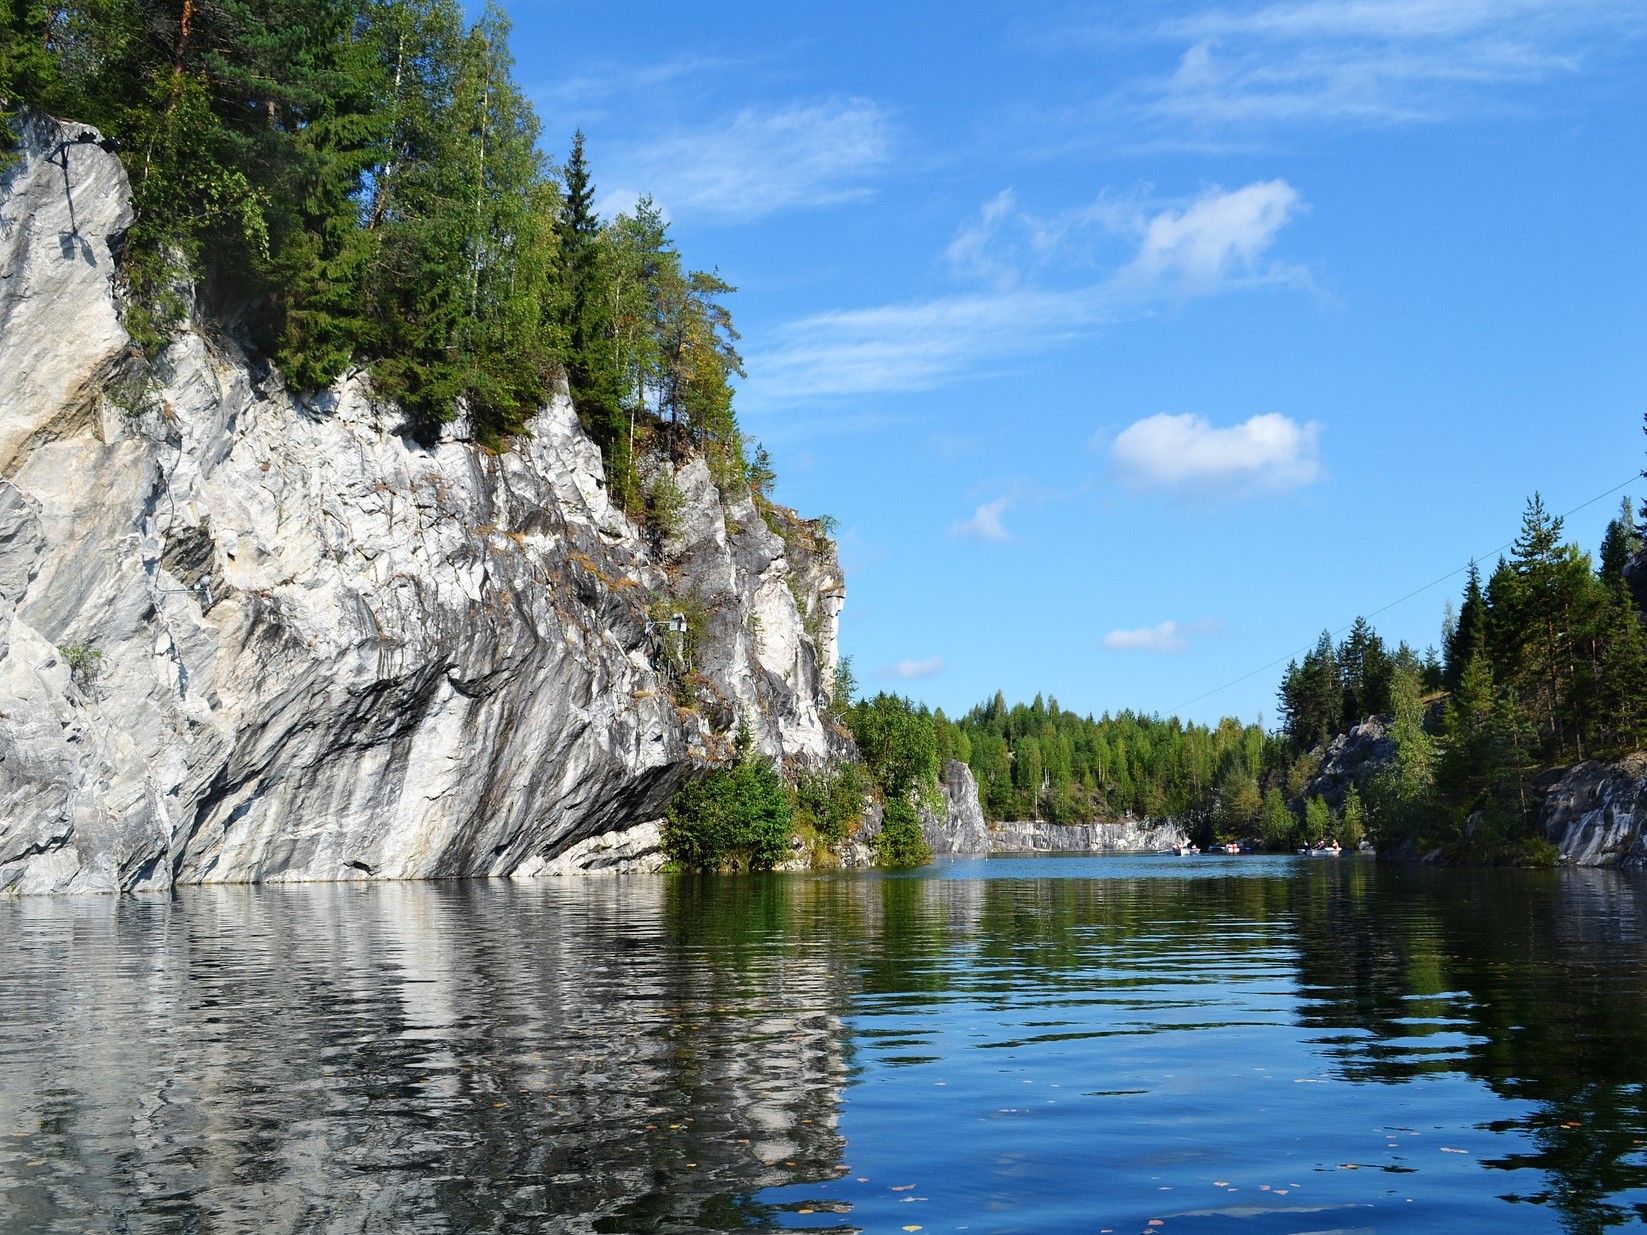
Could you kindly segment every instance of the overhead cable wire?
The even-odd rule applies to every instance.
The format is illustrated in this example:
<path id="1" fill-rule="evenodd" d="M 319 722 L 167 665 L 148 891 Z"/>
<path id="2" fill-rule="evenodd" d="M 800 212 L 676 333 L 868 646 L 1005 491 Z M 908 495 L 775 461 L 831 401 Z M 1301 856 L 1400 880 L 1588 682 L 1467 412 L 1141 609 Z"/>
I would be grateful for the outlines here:
<path id="1" fill-rule="evenodd" d="M 1398 606 L 1467 571 L 1478 562 L 1490 559 L 1513 547 L 1513 539 L 1485 554 L 1474 557 L 1465 565 L 1456 568 L 1397 599 L 1359 616 L 1369 619 Z M 1310 651 L 1312 646 L 1296 649 L 1270 662 L 1191 699 L 1173 709 L 1175 715 L 1194 704 L 1218 694 Z M 1575 506 L 1556 518 L 1563 520 L 1647 476 L 1647 473 L 1638 473 Z M 1352 622 L 1329 633 L 1335 639 L 1354 627 Z"/>

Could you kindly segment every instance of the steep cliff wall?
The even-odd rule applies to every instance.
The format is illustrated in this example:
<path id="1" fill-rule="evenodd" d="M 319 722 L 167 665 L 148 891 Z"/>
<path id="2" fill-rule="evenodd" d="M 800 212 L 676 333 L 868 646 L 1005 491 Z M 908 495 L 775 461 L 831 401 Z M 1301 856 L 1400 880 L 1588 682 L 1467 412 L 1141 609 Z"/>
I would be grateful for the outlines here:
<path id="1" fill-rule="evenodd" d="M 175 883 L 525 874 L 646 855 L 646 846 L 604 836 L 657 818 L 695 761 L 721 753 L 742 718 L 764 752 L 799 761 L 823 759 L 842 742 L 823 718 L 843 581 L 827 541 L 811 541 L 800 573 L 744 492 L 718 492 L 701 461 L 679 469 L 685 514 L 662 545 L 607 500 L 599 457 L 563 397 L 542 410 L 517 448 L 497 455 L 465 440 L 461 423 L 435 446 L 419 445 L 358 374 L 317 400 L 302 400 L 231 342 L 191 329 L 152 362 L 136 356 L 120 323 L 111 256 L 132 216 L 122 167 L 84 128 L 35 117 L 24 122 L 24 157 L 0 187 L 0 889 L 23 891 L 158 889 Z M 690 647 L 666 631 L 675 611 L 693 614 Z"/>

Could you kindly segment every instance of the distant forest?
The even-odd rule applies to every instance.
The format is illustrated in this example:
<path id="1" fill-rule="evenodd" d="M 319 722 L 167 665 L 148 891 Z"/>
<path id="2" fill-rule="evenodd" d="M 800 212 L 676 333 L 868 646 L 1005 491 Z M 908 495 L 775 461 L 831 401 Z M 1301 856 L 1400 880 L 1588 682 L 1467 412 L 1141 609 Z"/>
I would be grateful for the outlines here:
<path id="1" fill-rule="evenodd" d="M 1472 563 L 1459 606 L 1448 606 L 1438 651 L 1388 646 L 1365 619 L 1358 619 L 1339 642 L 1325 631 L 1312 651 L 1287 666 L 1278 691 L 1280 726 L 1272 732 L 1228 718 L 1211 727 L 1125 711 L 1096 718 L 1066 711 L 1054 699 L 1009 705 L 1001 694 L 957 719 L 905 702 L 931 728 L 938 759 L 965 761 L 976 777 L 985 814 L 992 820 L 1032 817 L 1064 824 L 1131 817 L 1176 819 L 1203 843 L 1253 837 L 1276 849 L 1333 837 L 1350 846 L 1369 836 L 1382 848 L 1405 843 L 1470 862 L 1545 860 L 1551 856 L 1532 833 L 1537 801 L 1533 780 L 1542 771 L 1587 759 L 1613 759 L 1647 744 L 1647 630 L 1624 570 L 1643 545 L 1643 529 L 1626 500 L 1606 530 L 1598 561 L 1563 537 L 1563 525 L 1536 494 L 1527 504 L 1514 546 L 1485 580 Z M 1371 717 L 1380 721 L 1365 738 L 1381 752 L 1347 788 L 1319 777 L 1332 743 Z"/>
<path id="2" fill-rule="evenodd" d="M 0 105 L 10 126 L 23 105 L 98 127 L 119 151 L 131 179 L 137 216 L 120 256 L 129 330 L 152 357 L 191 308 L 215 318 L 272 360 L 299 391 L 323 389 L 353 365 L 369 366 L 376 388 L 399 402 L 424 434 L 466 409 L 481 440 L 499 447 L 520 430 L 565 374 L 581 420 L 601 447 L 614 497 L 627 508 L 635 503 L 636 448 L 655 430 L 704 452 L 721 481 L 747 479 L 745 452 L 732 414 L 730 378 L 741 369 L 725 298 L 733 289 L 713 274 L 686 270 L 650 200 L 603 224 L 594 213 L 594 187 L 578 133 L 561 169 L 539 154 L 539 121 L 514 79 L 507 17 L 494 5 L 471 24 L 457 0 L 86 0 L 62 4 L 0 0 Z"/>

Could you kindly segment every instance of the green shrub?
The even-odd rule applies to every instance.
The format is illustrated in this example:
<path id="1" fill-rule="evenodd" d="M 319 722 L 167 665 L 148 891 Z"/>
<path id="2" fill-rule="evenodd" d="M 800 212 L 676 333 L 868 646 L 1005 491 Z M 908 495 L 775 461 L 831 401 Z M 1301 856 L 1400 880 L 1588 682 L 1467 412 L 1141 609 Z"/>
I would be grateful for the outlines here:
<path id="1" fill-rule="evenodd" d="M 794 792 L 796 821 L 810 826 L 821 840 L 832 845 L 845 840 L 860 819 L 867 783 L 861 764 L 849 761 L 835 767 L 799 773 Z"/>
<path id="2" fill-rule="evenodd" d="M 931 860 L 932 851 L 922 831 L 913 804 L 902 798 L 892 798 L 886 802 L 881 830 L 870 842 L 879 865 L 895 867 L 910 867 L 923 865 Z"/>
<path id="3" fill-rule="evenodd" d="M 714 768 L 707 775 L 680 788 L 671 803 L 664 822 L 662 843 L 665 856 L 679 866 L 695 870 L 744 869 L 768 869 L 788 854 L 791 831 L 791 808 L 780 777 L 771 765 L 760 758 L 746 758 L 730 768 Z"/>
<path id="4" fill-rule="evenodd" d="M 89 688 L 101 674 L 104 660 L 104 652 L 89 643 L 76 643 L 62 646 L 59 650 L 70 670 L 71 679 L 76 687 L 82 690 Z"/>
<path id="5" fill-rule="evenodd" d="M 646 509 L 649 522 L 656 531 L 660 541 L 666 541 L 680 531 L 685 505 L 685 496 L 676 483 L 670 471 L 666 469 L 659 473 L 646 494 Z"/>

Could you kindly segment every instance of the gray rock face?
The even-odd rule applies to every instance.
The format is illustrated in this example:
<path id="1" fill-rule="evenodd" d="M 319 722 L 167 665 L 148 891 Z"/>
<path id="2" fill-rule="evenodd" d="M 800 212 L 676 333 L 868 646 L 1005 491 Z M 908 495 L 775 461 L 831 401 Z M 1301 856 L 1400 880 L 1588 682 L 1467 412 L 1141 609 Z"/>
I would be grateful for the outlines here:
<path id="1" fill-rule="evenodd" d="M 996 825 L 991 835 L 993 853 L 1072 852 L 1137 853 L 1160 852 L 1187 841 L 1187 835 L 1171 821 L 1128 820 L 1082 825 L 1063 825 L 1037 821 L 1004 821 Z"/>
<path id="2" fill-rule="evenodd" d="M 1322 765 L 1308 787 L 1308 795 L 1323 797 L 1334 809 L 1340 809 L 1350 786 L 1364 787 L 1366 781 L 1394 757 L 1394 742 L 1388 735 L 1387 718 L 1375 716 L 1367 718 L 1347 732 L 1336 735 L 1322 751 Z"/>
<path id="3" fill-rule="evenodd" d="M 945 816 L 940 820 L 921 812 L 922 829 L 935 855 L 980 855 L 998 853 L 1083 852 L 1129 853 L 1163 851 L 1188 840 L 1186 834 L 1170 821 L 1130 820 L 1084 825 L 1062 825 L 1039 821 L 1004 821 L 990 826 L 981 811 L 975 779 L 966 763 L 951 761 L 944 770 Z"/>
<path id="4" fill-rule="evenodd" d="M 983 854 L 991 852 L 991 833 L 980 806 L 976 781 L 967 764 L 952 759 L 945 767 L 942 783 L 946 803 L 945 817 L 940 821 L 924 810 L 919 814 L 924 835 L 934 854 Z"/>
<path id="5" fill-rule="evenodd" d="M 1540 810 L 1539 831 L 1558 848 L 1562 861 L 1584 866 L 1647 864 L 1647 753 L 1636 753 L 1611 766 L 1589 761 L 1567 770 L 1546 793 Z"/>
<path id="6" fill-rule="evenodd" d="M 688 516 L 679 538 L 661 550 L 607 498 L 598 454 L 563 396 L 543 409 L 516 450 L 495 455 L 452 434 L 430 448 L 417 444 L 359 374 L 306 402 L 230 343 L 187 330 L 150 369 L 132 354 L 113 293 L 110 246 L 130 223 L 129 193 L 119 162 L 70 126 L 35 117 L 24 122 L 25 159 L 0 188 L 0 641 L 0 889 L 24 892 L 157 889 L 180 883 L 506 875 L 646 863 L 644 847 L 615 836 L 657 817 L 694 762 L 723 753 L 742 717 L 766 754 L 803 761 L 827 757 L 841 742 L 822 719 L 834 628 L 804 621 L 801 609 L 839 603 L 840 569 L 823 549 L 799 580 L 745 494 L 720 494 L 699 462 L 682 469 Z M 693 647 L 680 647 L 654 619 L 689 602 L 704 619 Z"/>

